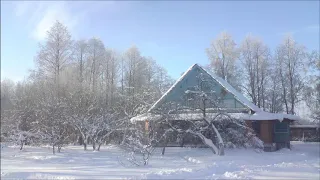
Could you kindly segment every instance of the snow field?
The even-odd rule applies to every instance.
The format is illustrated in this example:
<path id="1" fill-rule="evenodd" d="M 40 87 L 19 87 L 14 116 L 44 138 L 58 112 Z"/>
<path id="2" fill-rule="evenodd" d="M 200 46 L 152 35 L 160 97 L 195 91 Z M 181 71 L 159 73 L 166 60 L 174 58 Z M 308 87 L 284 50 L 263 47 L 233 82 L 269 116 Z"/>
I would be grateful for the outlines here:
<path id="1" fill-rule="evenodd" d="M 161 148 L 157 149 L 150 160 L 149 165 L 137 167 L 127 163 L 122 150 L 115 146 L 102 146 L 100 152 L 84 151 L 82 146 L 70 146 L 63 148 L 61 153 L 53 155 L 50 147 L 34 147 L 26 146 L 24 150 L 20 151 L 18 147 L 4 146 L 1 149 L 1 179 L 21 178 L 26 179 L 320 179 L 319 150 L 320 143 L 314 143 L 292 142 L 293 147 L 292 150 L 285 149 L 275 152 L 266 152 L 258 153 L 251 149 L 225 149 L 225 156 L 219 156 L 213 155 L 211 150 L 207 148 L 167 148 L 164 156 L 161 156 Z"/>

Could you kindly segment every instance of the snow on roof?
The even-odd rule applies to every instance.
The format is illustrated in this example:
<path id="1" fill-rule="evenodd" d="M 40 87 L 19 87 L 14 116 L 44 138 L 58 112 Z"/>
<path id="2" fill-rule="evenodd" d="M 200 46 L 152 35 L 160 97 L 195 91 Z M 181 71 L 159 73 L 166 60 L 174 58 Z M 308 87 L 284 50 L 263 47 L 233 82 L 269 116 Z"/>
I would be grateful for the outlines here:
<path id="1" fill-rule="evenodd" d="M 171 114 L 167 116 L 171 119 L 169 120 L 202 120 L 203 118 L 203 114 L 201 113 L 180 113 L 176 114 Z M 148 120 L 149 121 L 153 121 L 160 120 L 163 116 L 158 114 L 146 113 L 132 118 L 131 117 L 131 122 L 144 121 Z M 245 114 L 241 113 L 228 113 L 229 116 L 235 118 L 240 118 L 245 117 Z M 206 116 L 208 117 L 212 117 L 218 114 L 216 113 L 206 113 Z"/>
<path id="2" fill-rule="evenodd" d="M 290 125 L 291 128 L 320 128 L 320 125 Z"/>
<path id="3" fill-rule="evenodd" d="M 248 114 L 247 117 L 244 117 L 245 120 L 276 120 L 283 121 L 284 119 L 295 120 L 297 121 L 300 120 L 300 117 L 295 115 L 288 114 L 276 113 L 271 113 L 263 111 L 262 111 L 252 114 Z"/>
<path id="4" fill-rule="evenodd" d="M 261 120 L 279 120 L 280 122 L 284 120 L 284 119 L 297 120 L 301 120 L 298 116 L 286 114 L 274 113 L 270 113 L 262 111 L 254 114 L 238 113 L 227 113 L 230 117 L 239 119 L 248 120 L 260 121 Z M 169 115 L 170 120 L 199 120 L 203 119 L 203 114 L 201 113 L 176 113 L 178 114 L 173 114 Z M 130 122 L 143 121 L 149 120 L 147 121 L 153 121 L 160 120 L 163 116 L 159 114 L 146 113 L 132 118 Z M 207 117 L 212 117 L 218 114 L 216 113 L 206 113 Z"/>
<path id="5" fill-rule="evenodd" d="M 244 97 L 242 93 L 239 92 L 231 86 L 228 82 L 221 78 L 216 75 L 212 72 L 202 68 L 202 67 L 198 66 L 202 69 L 207 73 L 214 79 L 229 92 L 234 95 L 235 98 L 246 106 L 250 108 L 252 110 L 256 112 L 262 111 L 259 107 L 255 105 L 251 102 L 245 97 Z"/>
<path id="6" fill-rule="evenodd" d="M 147 112 L 147 113 L 142 114 L 134 117 L 129 120 L 133 123 L 139 121 L 144 121 L 148 120 L 149 121 L 153 121 L 161 119 L 162 116 L 158 114 L 154 114 L 150 113 Z"/>

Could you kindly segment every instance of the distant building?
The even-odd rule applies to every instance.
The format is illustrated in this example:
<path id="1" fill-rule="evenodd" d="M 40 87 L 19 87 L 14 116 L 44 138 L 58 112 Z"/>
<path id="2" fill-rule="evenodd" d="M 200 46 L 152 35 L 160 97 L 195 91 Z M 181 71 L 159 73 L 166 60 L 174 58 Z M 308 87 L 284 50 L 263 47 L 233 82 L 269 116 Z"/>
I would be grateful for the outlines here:
<path id="1" fill-rule="evenodd" d="M 300 125 L 294 124 L 296 125 L 290 125 L 291 140 L 294 141 L 302 141 L 319 142 L 320 140 L 320 125 Z"/>
<path id="2" fill-rule="evenodd" d="M 194 64 L 186 71 L 164 95 L 149 109 L 147 113 L 132 118 L 131 121 L 137 123 L 145 123 L 145 129 L 148 130 L 149 122 L 156 121 L 161 115 L 157 113 L 166 102 L 177 102 L 188 105 L 188 102 L 181 97 L 186 91 L 197 85 L 197 78 L 200 74 L 205 75 L 212 85 L 214 84 L 212 91 L 214 96 L 218 96 L 225 111 L 233 117 L 244 119 L 248 127 L 252 128 L 257 136 L 264 142 L 264 151 L 274 151 L 283 147 L 290 147 L 290 128 L 289 123 L 299 119 L 299 117 L 294 115 L 269 113 L 262 110 L 251 102 L 249 100 L 236 90 L 226 81 L 196 64 Z M 199 120 L 203 117 L 201 113 L 195 110 L 194 112 L 189 112 L 177 114 L 171 119 L 176 121 L 185 119 L 186 118 L 193 120 Z M 213 109 L 211 113 L 215 113 Z"/>

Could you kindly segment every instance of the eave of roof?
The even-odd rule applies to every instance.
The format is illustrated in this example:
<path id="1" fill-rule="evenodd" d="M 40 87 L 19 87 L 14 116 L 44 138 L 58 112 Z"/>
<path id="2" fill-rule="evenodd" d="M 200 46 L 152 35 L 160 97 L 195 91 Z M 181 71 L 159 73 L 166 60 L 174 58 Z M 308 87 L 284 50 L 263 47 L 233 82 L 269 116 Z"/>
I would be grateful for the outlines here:
<path id="1" fill-rule="evenodd" d="M 279 120 L 280 122 L 286 119 L 295 121 L 301 119 L 297 116 L 288 114 L 275 113 L 271 113 L 262 111 L 254 114 L 238 113 L 227 113 L 225 114 L 231 117 L 245 120 L 258 121 L 263 121 L 267 120 L 272 121 Z M 191 113 L 185 113 L 171 114 L 167 117 L 171 120 L 199 120 L 203 119 L 203 114 L 201 113 L 193 113 L 189 112 Z M 147 113 L 131 118 L 131 122 L 144 121 L 148 120 L 149 121 L 155 121 L 159 120 L 164 117 L 162 116 L 164 115 L 150 113 Z M 213 116 L 219 114 L 217 113 L 206 113 L 207 117 Z"/>

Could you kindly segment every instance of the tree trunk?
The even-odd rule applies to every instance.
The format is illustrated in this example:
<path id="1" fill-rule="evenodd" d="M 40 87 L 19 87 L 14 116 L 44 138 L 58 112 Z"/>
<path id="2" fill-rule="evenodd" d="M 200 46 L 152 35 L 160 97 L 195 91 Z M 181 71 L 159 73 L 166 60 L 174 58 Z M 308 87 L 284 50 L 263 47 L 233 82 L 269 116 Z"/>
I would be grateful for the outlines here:
<path id="1" fill-rule="evenodd" d="M 20 148 L 20 150 L 22 150 L 24 145 L 24 143 L 25 142 L 21 141 Z"/>
<path id="2" fill-rule="evenodd" d="M 55 145 L 52 146 L 53 150 L 52 148 L 53 151 L 53 154 L 55 154 Z"/>
<path id="3" fill-rule="evenodd" d="M 186 135 L 183 135 L 181 140 L 180 147 L 183 147 L 184 146 L 185 138 L 184 136 Z"/>
<path id="4" fill-rule="evenodd" d="M 100 151 L 100 146 L 101 148 L 102 143 L 99 143 L 97 150 L 98 151 Z"/>
<path id="5" fill-rule="evenodd" d="M 62 152 L 61 151 L 62 146 L 59 145 L 58 148 L 58 153 Z"/>
<path id="6" fill-rule="evenodd" d="M 96 145 L 94 141 L 92 141 L 93 152 L 94 151 L 96 150 Z"/>
<path id="7" fill-rule="evenodd" d="M 167 145 L 168 140 L 166 139 L 168 138 L 165 138 L 164 147 L 163 147 L 161 155 L 164 155 L 165 153 L 165 149 Z"/>
<path id="8" fill-rule="evenodd" d="M 85 137 L 84 139 L 83 137 L 83 142 L 84 150 L 87 150 L 88 138 L 89 137 Z"/>
<path id="9" fill-rule="evenodd" d="M 219 143 L 219 150 L 218 155 L 223 156 L 225 154 L 224 151 L 224 145 L 221 143 Z"/>
<path id="10" fill-rule="evenodd" d="M 165 153 L 165 151 L 166 145 L 165 145 L 162 150 L 161 156 L 162 155 L 166 154 Z"/>
<path id="11" fill-rule="evenodd" d="M 79 145 L 82 145 L 83 143 L 83 139 L 81 135 L 80 137 L 79 135 L 78 140 Z"/>

